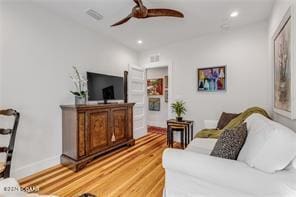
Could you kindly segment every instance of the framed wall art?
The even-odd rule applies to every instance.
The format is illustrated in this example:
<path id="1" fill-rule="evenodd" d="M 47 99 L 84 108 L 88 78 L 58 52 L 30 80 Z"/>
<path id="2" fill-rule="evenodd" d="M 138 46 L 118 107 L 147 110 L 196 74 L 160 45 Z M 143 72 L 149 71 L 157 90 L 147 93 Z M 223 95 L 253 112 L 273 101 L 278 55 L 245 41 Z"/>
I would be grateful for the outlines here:
<path id="1" fill-rule="evenodd" d="M 149 98 L 149 111 L 160 111 L 160 98 Z"/>
<path id="2" fill-rule="evenodd" d="M 203 92 L 212 92 L 225 91 L 226 89 L 226 66 L 218 66 L 216 67 L 200 68 L 199 67 L 197 72 L 198 84 L 198 91 Z"/>
<path id="3" fill-rule="evenodd" d="M 273 96 L 273 107 L 275 112 L 292 119 L 296 119 L 295 108 L 295 74 L 295 39 L 294 32 L 295 24 L 293 6 L 287 12 L 278 27 L 273 37 L 273 67 L 274 79 L 273 83 L 274 87 Z"/>
<path id="4" fill-rule="evenodd" d="M 148 96 L 156 96 L 163 95 L 163 79 L 161 78 L 159 79 L 148 79 L 147 82 L 147 92 Z"/>

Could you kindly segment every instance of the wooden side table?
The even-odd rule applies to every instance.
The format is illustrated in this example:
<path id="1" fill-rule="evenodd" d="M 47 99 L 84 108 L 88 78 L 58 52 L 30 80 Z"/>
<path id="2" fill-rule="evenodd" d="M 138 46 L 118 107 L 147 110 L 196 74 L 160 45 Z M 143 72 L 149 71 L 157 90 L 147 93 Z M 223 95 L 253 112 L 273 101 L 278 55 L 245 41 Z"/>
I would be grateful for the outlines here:
<path id="1" fill-rule="evenodd" d="M 193 138 L 193 127 L 194 121 L 189 120 L 177 121 L 174 119 L 172 119 L 167 121 L 167 144 L 169 147 L 173 147 L 174 139 L 174 131 L 182 132 L 181 133 L 181 144 L 182 148 L 186 148 L 187 146 Z"/>

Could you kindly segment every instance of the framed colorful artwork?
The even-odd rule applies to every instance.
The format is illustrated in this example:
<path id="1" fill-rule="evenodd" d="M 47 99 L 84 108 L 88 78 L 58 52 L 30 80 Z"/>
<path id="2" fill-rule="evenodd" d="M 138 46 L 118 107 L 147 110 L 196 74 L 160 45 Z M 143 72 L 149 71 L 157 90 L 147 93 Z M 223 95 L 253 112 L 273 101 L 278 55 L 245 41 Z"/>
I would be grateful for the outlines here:
<path id="1" fill-rule="evenodd" d="M 273 37 L 273 50 L 274 59 L 273 57 L 274 69 L 274 86 L 273 105 L 274 111 L 282 115 L 292 119 L 296 119 L 295 106 L 296 108 L 295 99 L 295 85 L 294 85 L 296 81 L 295 76 L 295 51 L 295 38 L 294 33 L 295 23 L 294 16 L 295 18 L 294 7 L 291 7 L 283 18 L 276 31 Z"/>
<path id="2" fill-rule="evenodd" d="M 147 92 L 148 96 L 156 96 L 163 95 L 163 79 L 161 78 L 159 79 L 148 79 L 147 82 Z"/>
<path id="3" fill-rule="evenodd" d="M 200 68 L 198 69 L 197 74 L 198 82 L 197 87 L 198 85 L 198 91 L 205 92 L 210 92 L 225 91 L 226 89 L 226 66 L 217 66 L 219 67 Z"/>
<path id="4" fill-rule="evenodd" d="M 149 111 L 160 111 L 160 98 L 149 98 Z"/>

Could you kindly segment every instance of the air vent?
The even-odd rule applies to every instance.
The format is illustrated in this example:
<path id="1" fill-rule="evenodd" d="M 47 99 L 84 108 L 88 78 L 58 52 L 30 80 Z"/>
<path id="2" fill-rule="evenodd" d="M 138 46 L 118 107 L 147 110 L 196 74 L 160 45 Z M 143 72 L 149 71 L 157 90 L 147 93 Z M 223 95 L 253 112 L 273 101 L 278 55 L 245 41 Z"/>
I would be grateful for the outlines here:
<path id="1" fill-rule="evenodd" d="M 160 62 L 160 54 L 156 54 L 151 56 L 150 57 L 150 63 Z"/>
<path id="2" fill-rule="evenodd" d="M 93 9 L 89 9 L 86 11 L 86 15 L 87 14 L 96 20 L 102 20 L 103 18 L 103 16 L 94 10 Z"/>
<path id="3" fill-rule="evenodd" d="M 220 27 L 222 31 L 226 31 L 225 32 L 230 30 L 231 29 L 231 25 L 229 23 L 225 23 L 220 26 Z"/>

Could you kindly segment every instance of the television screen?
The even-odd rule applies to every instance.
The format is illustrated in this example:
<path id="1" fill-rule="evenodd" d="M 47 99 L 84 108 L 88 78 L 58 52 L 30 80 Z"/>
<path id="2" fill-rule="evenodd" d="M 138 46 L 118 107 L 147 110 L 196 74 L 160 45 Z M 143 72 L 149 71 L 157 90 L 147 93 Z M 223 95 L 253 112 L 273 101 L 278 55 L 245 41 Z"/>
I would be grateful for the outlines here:
<path id="1" fill-rule="evenodd" d="M 108 75 L 93 73 L 87 72 L 87 80 L 89 100 L 91 101 L 108 100 L 123 100 L 124 98 L 124 82 L 123 77 L 112 76 Z"/>

